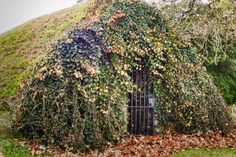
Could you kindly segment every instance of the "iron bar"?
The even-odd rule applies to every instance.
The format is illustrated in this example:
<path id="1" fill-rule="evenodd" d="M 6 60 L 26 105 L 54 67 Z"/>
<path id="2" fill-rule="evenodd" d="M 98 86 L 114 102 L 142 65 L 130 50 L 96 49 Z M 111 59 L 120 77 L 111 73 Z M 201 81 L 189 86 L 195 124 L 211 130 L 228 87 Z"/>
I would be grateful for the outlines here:
<path id="1" fill-rule="evenodd" d="M 149 135 L 154 133 L 154 126 L 155 128 L 154 121 L 154 107 L 156 103 L 156 99 L 153 86 L 151 82 L 152 77 L 151 76 L 149 68 L 144 64 L 141 69 L 134 69 L 132 73 L 131 72 L 132 80 L 133 84 L 134 84 L 132 93 L 130 93 L 129 98 L 130 99 L 128 107 L 129 117 L 129 125 L 128 125 L 130 133 L 136 134 L 140 134 Z"/>
<path id="2" fill-rule="evenodd" d="M 147 97 L 148 101 L 147 105 L 150 106 L 149 103 L 149 70 L 148 68 L 147 75 Z M 147 134 L 149 134 L 149 110 L 147 110 L 147 127 L 146 125 L 147 129 Z"/>
<path id="3" fill-rule="evenodd" d="M 130 131 L 133 132 L 133 124 L 134 126 L 133 121 L 133 110 L 131 107 L 130 112 L 130 117 L 131 115 L 130 119 L 131 123 L 131 127 Z M 132 87 L 131 100 L 131 105 L 129 106 L 133 106 L 134 100 L 134 87 Z M 132 81 L 134 84 L 133 76 L 134 78 L 134 71 L 132 71 Z"/>
<path id="4" fill-rule="evenodd" d="M 143 81 L 144 89 L 144 95 L 143 93 L 144 98 L 143 103 L 144 101 L 143 105 L 144 109 L 142 110 L 144 110 L 143 114 L 144 124 L 144 135 L 146 135 L 146 107 L 145 109 L 146 105 L 146 63 L 144 66 L 144 83 Z"/>
<path id="5" fill-rule="evenodd" d="M 152 124 L 151 125 L 151 133 L 149 134 L 154 134 L 154 108 L 150 109 L 152 110 L 151 113 Z"/>
<path id="6" fill-rule="evenodd" d="M 152 119 L 151 124 L 151 134 L 155 133 L 154 132 L 154 104 L 155 100 L 154 102 L 155 98 L 153 85 L 152 87 L 151 85 L 152 99 L 153 99 L 152 102 L 152 107 L 151 111 L 152 109 L 151 114 L 151 121 Z"/>
<path id="7" fill-rule="evenodd" d="M 141 134 L 142 126 L 142 121 L 141 116 L 142 118 L 141 114 L 142 116 L 141 112 L 142 100 L 141 102 L 142 96 L 142 71 L 143 70 L 139 69 L 139 95 L 140 93 L 139 98 L 139 108 L 140 106 L 139 111 L 139 132 L 138 130 L 139 134 Z"/>
<path id="8" fill-rule="evenodd" d="M 138 82 L 137 75 L 137 71 L 136 69 L 135 74 L 136 78 L 135 76 L 136 84 L 135 82 L 136 88 L 136 92 L 135 93 L 136 97 L 135 102 L 135 106 L 137 106 L 138 92 Z M 137 123 L 138 125 L 137 120 L 137 107 L 135 110 L 135 134 L 137 134 Z"/>

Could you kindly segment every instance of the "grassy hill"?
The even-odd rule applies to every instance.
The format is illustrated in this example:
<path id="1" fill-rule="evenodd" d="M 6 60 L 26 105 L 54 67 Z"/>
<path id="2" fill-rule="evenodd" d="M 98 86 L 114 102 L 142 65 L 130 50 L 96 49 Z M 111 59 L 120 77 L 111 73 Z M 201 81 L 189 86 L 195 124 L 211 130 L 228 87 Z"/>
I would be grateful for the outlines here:
<path id="1" fill-rule="evenodd" d="M 0 36 L 0 157 L 2 152 L 6 155 L 11 156 L 14 151 L 14 155 L 15 154 L 19 153 L 19 156 L 24 156 L 21 154 L 28 154 L 26 148 L 19 148 L 18 143 L 18 138 L 12 137 L 9 133 L 10 122 L 11 116 L 9 112 L 1 111 L 2 106 L 7 106 L 13 103 L 16 95 L 17 95 L 21 85 L 29 78 L 32 70 L 37 63 L 39 61 L 45 57 L 52 49 L 52 45 L 64 36 L 64 34 L 76 26 L 80 25 L 80 23 L 90 19 L 98 15 L 100 12 L 94 12 L 93 8 L 98 6 L 99 0 L 91 0 L 87 2 L 49 15 L 48 15 L 32 20 Z"/>
<path id="2" fill-rule="evenodd" d="M 0 104 L 7 103 L 9 97 L 16 95 L 22 82 L 28 78 L 32 69 L 37 62 L 51 51 L 52 45 L 64 35 L 67 31 L 80 24 L 81 21 L 91 18 L 97 14 L 91 11 L 92 7 L 96 6 L 96 1 L 93 0 L 88 2 L 77 5 L 71 8 L 67 9 L 48 15 L 37 18 L 26 23 L 0 36 L 0 97 Z"/>

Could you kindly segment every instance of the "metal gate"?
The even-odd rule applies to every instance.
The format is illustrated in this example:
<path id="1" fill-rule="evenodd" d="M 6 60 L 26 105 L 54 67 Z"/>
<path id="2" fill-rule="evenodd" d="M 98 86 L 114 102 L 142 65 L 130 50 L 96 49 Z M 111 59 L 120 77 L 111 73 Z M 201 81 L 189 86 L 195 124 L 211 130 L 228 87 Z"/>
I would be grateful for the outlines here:
<path id="1" fill-rule="evenodd" d="M 153 86 L 150 80 L 152 79 L 148 67 L 144 66 L 141 70 L 133 70 L 132 74 L 131 74 L 133 81 L 134 86 L 133 90 L 134 91 L 129 94 L 128 113 L 128 130 L 131 134 L 135 134 L 150 135 L 154 134 L 154 107 L 156 103 L 156 99 L 154 91 Z"/>

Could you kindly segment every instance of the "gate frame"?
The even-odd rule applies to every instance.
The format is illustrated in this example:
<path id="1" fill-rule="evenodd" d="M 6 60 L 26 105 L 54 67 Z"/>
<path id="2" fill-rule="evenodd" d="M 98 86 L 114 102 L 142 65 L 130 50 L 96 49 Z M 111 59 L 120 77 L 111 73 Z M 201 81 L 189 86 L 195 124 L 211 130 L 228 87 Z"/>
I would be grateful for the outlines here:
<path id="1" fill-rule="evenodd" d="M 149 68 L 146 64 L 144 64 L 141 69 L 133 69 L 130 75 L 134 86 L 135 84 L 137 88 L 133 88 L 133 90 L 129 95 L 129 100 L 127 109 L 128 115 L 128 129 L 129 133 L 139 135 L 137 134 L 148 135 L 152 135 L 154 134 L 155 126 L 155 114 L 154 114 L 157 103 L 156 95 L 154 91 L 154 87 L 150 80 L 151 76 Z"/>

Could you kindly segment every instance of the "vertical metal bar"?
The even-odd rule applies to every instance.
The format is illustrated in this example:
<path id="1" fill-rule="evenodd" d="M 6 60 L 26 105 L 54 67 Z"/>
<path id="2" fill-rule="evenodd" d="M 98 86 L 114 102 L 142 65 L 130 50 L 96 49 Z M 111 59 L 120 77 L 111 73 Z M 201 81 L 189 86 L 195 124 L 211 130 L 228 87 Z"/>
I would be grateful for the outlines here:
<path id="1" fill-rule="evenodd" d="M 130 106 L 129 108 L 130 104 L 130 100 L 132 100 L 130 98 L 131 96 L 129 92 L 128 96 L 129 100 L 128 103 L 127 112 L 128 118 L 128 122 L 129 122 L 127 126 L 128 128 L 129 133 L 130 131 L 130 127 L 131 129 L 130 123 L 131 125 L 130 120 Z"/>
<path id="2" fill-rule="evenodd" d="M 136 134 L 139 134 L 139 128 L 140 130 L 139 125 L 139 111 L 140 107 L 139 104 L 140 106 L 139 99 L 139 71 L 137 68 L 136 73 L 136 88 L 137 86 L 136 91 L 136 126 L 137 130 L 136 128 Z"/>
<path id="3" fill-rule="evenodd" d="M 142 108 L 142 100 L 141 102 L 142 96 L 142 89 L 141 91 L 142 87 L 142 69 L 140 69 L 139 72 L 139 132 L 141 135 L 142 126 L 142 122 L 141 118 L 142 116 L 141 112 Z"/>
<path id="4" fill-rule="evenodd" d="M 143 134 L 143 108 L 144 110 L 143 101 L 143 66 L 141 69 L 140 82 L 141 86 L 140 84 L 140 105 L 141 103 L 140 107 L 141 105 L 140 114 L 140 124 L 141 128 L 140 126 L 141 130 L 140 128 L 140 133 Z"/>
<path id="5" fill-rule="evenodd" d="M 151 121 L 152 123 L 151 123 L 151 134 L 153 134 L 154 133 L 154 104 L 152 105 L 152 111 L 151 111 L 151 120 L 153 120 Z M 154 95 L 154 88 L 153 85 L 151 84 L 152 86 L 151 86 L 151 91 L 152 91 L 153 98 L 154 100 L 153 101 L 155 100 L 154 97 L 155 95 Z M 155 103 L 155 102 L 154 102 Z"/>
<path id="6" fill-rule="evenodd" d="M 149 107 L 149 87 L 150 89 L 149 84 L 149 69 L 147 69 L 147 103 L 148 101 L 147 106 Z M 149 130 L 150 126 L 149 121 L 149 108 L 147 110 L 147 134 L 149 134 Z"/>
<path id="7" fill-rule="evenodd" d="M 134 95 L 133 96 L 134 92 L 134 88 L 132 86 L 131 100 L 131 105 L 130 110 L 131 122 L 130 120 L 131 125 L 130 123 L 131 127 L 130 132 L 133 133 L 133 106 L 132 108 L 133 104 L 134 100 L 133 101 Z M 132 71 L 132 75 L 131 78 L 132 76 L 131 80 L 132 78 L 132 83 L 134 83 L 134 77 L 133 79 L 134 75 L 134 73 L 133 75 L 134 71 Z"/>
<path id="8" fill-rule="evenodd" d="M 146 117 L 146 63 L 144 66 L 144 73 L 143 84 L 144 88 L 143 86 L 144 89 L 143 92 L 144 90 L 143 95 L 143 107 L 144 105 L 143 114 L 143 120 L 144 124 L 143 122 L 144 128 L 144 135 L 146 135 L 146 121 L 145 123 Z"/>
<path id="9" fill-rule="evenodd" d="M 138 89 L 138 85 L 137 81 L 138 83 L 137 74 L 137 69 L 135 70 L 135 74 L 136 78 L 135 76 L 136 81 L 135 85 L 136 85 L 135 97 L 136 95 L 135 99 L 135 134 L 137 134 L 137 103 Z"/>
<path id="10" fill-rule="evenodd" d="M 142 104 L 143 106 L 142 119 L 143 117 L 142 121 L 143 125 L 142 123 L 143 127 L 142 126 L 143 130 L 143 135 L 145 135 L 145 109 L 146 111 L 145 106 L 145 68 L 146 64 L 145 66 L 144 64 L 142 77 L 143 81 L 142 79 L 143 90 L 142 88 L 143 94 L 142 93 L 143 99 L 143 104 Z"/>

